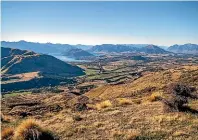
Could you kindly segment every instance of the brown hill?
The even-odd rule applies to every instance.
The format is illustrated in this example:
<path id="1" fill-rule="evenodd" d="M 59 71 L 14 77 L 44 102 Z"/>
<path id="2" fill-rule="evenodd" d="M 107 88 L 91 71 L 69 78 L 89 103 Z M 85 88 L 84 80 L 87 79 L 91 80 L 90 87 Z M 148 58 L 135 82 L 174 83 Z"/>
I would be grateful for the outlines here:
<path id="1" fill-rule="evenodd" d="M 63 74 L 66 76 L 76 76 L 84 74 L 83 70 L 80 68 L 76 66 L 73 66 L 62 61 L 54 57 L 49 55 L 39 54 L 33 52 L 16 49 L 4 48 L 2 46 L 1 50 L 2 56 L 1 60 L 2 64 L 1 70 L 3 75 L 4 74 L 17 74 L 31 72 L 37 72 L 37 71 L 46 73 L 55 74 Z"/>
<path id="2" fill-rule="evenodd" d="M 83 75 L 84 74 L 83 69 L 80 68 L 76 66 L 73 66 L 62 61 L 54 57 L 49 55 L 39 54 L 29 51 L 16 49 L 6 48 L 1 47 L 1 51 L 2 55 L 1 60 L 1 69 L 2 79 L 1 77 L 2 83 L 1 82 L 2 91 L 5 92 L 14 90 L 18 90 L 34 88 L 39 88 L 43 86 L 54 86 L 59 84 L 62 82 L 66 83 L 70 83 L 74 82 L 74 80 L 70 78 L 77 76 Z"/>

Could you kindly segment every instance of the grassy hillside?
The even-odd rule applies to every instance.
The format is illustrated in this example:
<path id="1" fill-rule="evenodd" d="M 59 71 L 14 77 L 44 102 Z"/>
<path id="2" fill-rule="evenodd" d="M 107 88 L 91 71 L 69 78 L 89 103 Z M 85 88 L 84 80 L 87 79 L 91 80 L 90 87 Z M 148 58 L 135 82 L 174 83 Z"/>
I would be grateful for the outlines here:
<path id="1" fill-rule="evenodd" d="M 97 88 L 90 91 L 84 95 L 78 96 L 64 91 L 58 94 L 51 93 L 45 94 L 27 94 L 3 97 L 2 102 L 2 130 L 5 130 L 11 127 L 17 132 L 19 127 L 23 124 L 22 121 L 30 118 L 38 120 L 40 123 L 40 127 L 51 130 L 53 134 L 58 136 L 60 140 L 77 139 L 102 139 L 125 140 L 162 140 L 160 139 L 179 140 L 190 139 L 194 140 L 198 139 L 197 135 L 198 121 L 198 99 L 190 99 L 186 105 L 190 109 L 187 111 L 169 111 L 165 110 L 165 104 L 159 97 L 167 99 L 173 94 L 168 93 L 168 84 L 174 82 L 178 82 L 192 86 L 196 88 L 198 87 L 196 75 L 197 76 L 198 66 L 181 66 L 183 67 L 152 73 L 147 73 L 140 78 L 128 84 L 116 85 L 108 85 Z M 197 95 L 196 91 L 193 90 L 193 94 Z"/>
<path id="2" fill-rule="evenodd" d="M 121 85 L 106 85 L 92 90 L 85 94 L 89 97 L 92 98 L 94 98 L 109 99 L 121 96 L 128 96 L 133 94 L 137 92 L 141 92 L 148 89 L 149 88 L 153 90 L 154 91 L 160 91 L 168 84 L 174 82 L 178 82 L 185 83 L 189 85 L 194 86 L 198 88 L 198 77 L 197 79 L 198 71 L 198 66 L 183 66 L 185 67 L 181 67 L 174 69 L 172 69 L 160 72 L 152 72 L 148 74 L 147 74 L 131 83 L 129 83 Z"/>

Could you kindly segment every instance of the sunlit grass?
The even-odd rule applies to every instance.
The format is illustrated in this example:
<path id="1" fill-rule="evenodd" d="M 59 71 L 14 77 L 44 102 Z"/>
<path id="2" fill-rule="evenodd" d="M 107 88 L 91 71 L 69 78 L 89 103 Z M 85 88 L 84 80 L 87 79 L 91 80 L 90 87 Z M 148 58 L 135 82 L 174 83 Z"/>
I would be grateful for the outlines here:
<path id="1" fill-rule="evenodd" d="M 12 97 L 19 95 L 23 95 L 30 94 L 33 92 L 10 92 L 12 93 L 8 93 L 4 95 L 3 94 L 3 98 Z"/>

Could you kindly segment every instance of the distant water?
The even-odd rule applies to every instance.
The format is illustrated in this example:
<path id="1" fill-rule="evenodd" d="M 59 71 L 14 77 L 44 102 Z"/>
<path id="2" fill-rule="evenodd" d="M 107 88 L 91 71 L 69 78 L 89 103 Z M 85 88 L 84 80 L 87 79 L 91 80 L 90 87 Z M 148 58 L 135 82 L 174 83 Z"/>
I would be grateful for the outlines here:
<path id="1" fill-rule="evenodd" d="M 67 57 L 63 55 L 54 53 L 55 54 L 48 54 L 51 55 L 63 61 L 70 62 L 87 62 L 87 60 L 75 60 L 77 59 Z"/>

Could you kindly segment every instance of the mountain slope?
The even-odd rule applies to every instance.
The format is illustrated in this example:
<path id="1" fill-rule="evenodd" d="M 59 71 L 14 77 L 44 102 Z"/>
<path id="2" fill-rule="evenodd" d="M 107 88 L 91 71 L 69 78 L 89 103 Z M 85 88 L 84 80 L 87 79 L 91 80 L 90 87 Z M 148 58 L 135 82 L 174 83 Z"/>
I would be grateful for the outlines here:
<path id="1" fill-rule="evenodd" d="M 18 49 L 4 48 L 2 46 L 1 51 L 2 55 L 1 62 L 2 62 L 1 69 L 1 81 L 2 92 L 6 92 L 18 90 L 37 88 L 39 88 L 47 86 L 54 86 L 59 85 L 62 83 L 68 84 L 76 82 L 75 81 L 74 76 L 79 76 L 84 74 L 83 69 L 80 68 L 76 66 L 73 66 L 62 61 L 54 57 L 49 55 L 39 54 L 29 51 L 21 50 Z"/>
<path id="2" fill-rule="evenodd" d="M 63 51 L 67 51 L 67 50 L 75 48 L 74 46 L 66 44 L 60 44 L 44 43 L 39 43 L 23 41 L 14 42 L 10 42 L 2 41 L 1 44 L 2 47 L 14 48 L 24 50 L 29 50 L 33 51 L 37 53 L 42 53 L 46 54 L 57 53 L 62 53 Z"/>
<path id="3" fill-rule="evenodd" d="M 78 44 L 73 46 L 77 47 L 76 48 L 84 50 L 88 50 L 92 48 L 94 46 L 90 45 L 86 45 Z"/>
<path id="4" fill-rule="evenodd" d="M 191 54 L 198 54 L 198 45 L 196 44 L 185 44 L 183 45 L 174 45 L 169 47 L 168 50 L 169 51 L 176 53 L 180 53 Z"/>
<path id="5" fill-rule="evenodd" d="M 80 49 L 76 48 L 78 49 L 71 49 L 65 52 L 63 52 L 63 56 L 64 54 L 65 56 L 77 59 L 82 59 L 88 57 L 94 56 L 94 55 L 84 50 Z"/>
<path id="6" fill-rule="evenodd" d="M 121 45 L 105 44 L 101 45 L 97 45 L 91 48 L 90 51 L 93 52 L 97 53 L 98 52 L 112 53 L 113 52 L 117 53 L 124 52 L 135 52 L 140 53 L 144 52 L 142 53 L 155 54 L 163 54 L 168 53 L 168 52 L 161 48 L 157 46 L 153 45 L 137 45 L 133 44 L 125 45 L 127 44 Z"/>
<path id="7" fill-rule="evenodd" d="M 139 50 L 142 52 L 150 54 L 163 54 L 168 53 L 168 52 L 161 48 L 157 46 L 153 45 L 149 45 L 144 47 L 143 47 Z"/>
<path id="8" fill-rule="evenodd" d="M 22 51 L 18 49 L 3 48 L 2 46 L 1 51 L 2 55 L 1 62 L 2 60 L 2 65 L 1 69 L 3 74 L 18 74 L 23 73 L 40 71 L 41 72 L 57 74 L 62 74 L 70 76 L 73 76 L 82 75 L 83 73 L 82 69 L 78 67 L 68 64 L 52 56 L 48 55 L 38 54 L 33 52 L 27 51 Z"/>
<path id="9" fill-rule="evenodd" d="M 105 52 L 109 53 L 114 52 L 120 53 L 118 52 L 129 52 L 136 51 L 139 49 L 131 46 L 121 45 L 106 44 L 101 44 L 103 45 L 98 45 L 94 46 L 89 50 L 92 52 Z"/>

